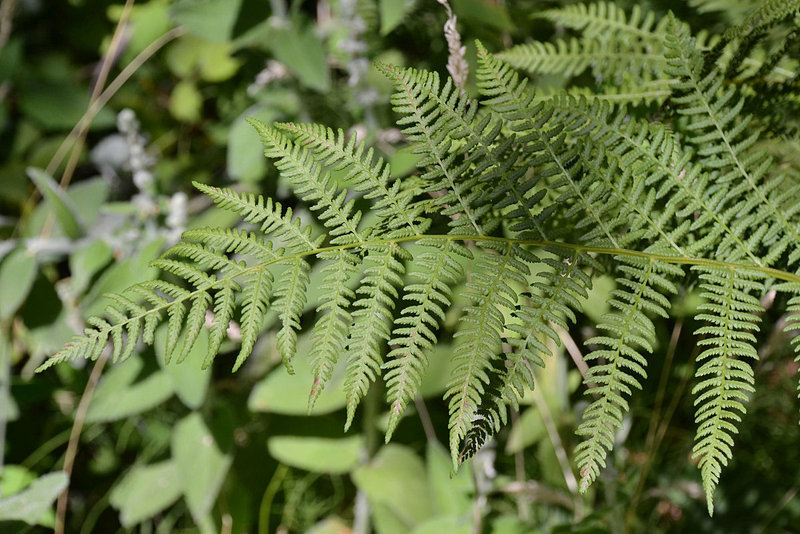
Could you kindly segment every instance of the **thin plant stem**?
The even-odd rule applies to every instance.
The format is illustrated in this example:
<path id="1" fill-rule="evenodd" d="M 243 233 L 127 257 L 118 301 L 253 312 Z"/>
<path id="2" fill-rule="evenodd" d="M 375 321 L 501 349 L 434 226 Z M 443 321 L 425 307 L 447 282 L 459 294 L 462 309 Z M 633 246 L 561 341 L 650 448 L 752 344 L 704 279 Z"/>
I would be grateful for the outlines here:
<path id="1" fill-rule="evenodd" d="M 135 0 L 126 0 L 108 49 L 103 58 L 98 76 L 92 90 L 89 103 L 90 108 L 98 99 L 105 84 L 113 62 L 117 56 L 124 32 Z M 66 189 L 70 183 L 84 146 L 87 133 L 91 122 L 84 123 L 78 133 L 69 158 L 59 183 L 61 189 Z M 50 233 L 55 220 L 55 215 L 50 213 L 43 226 L 40 237 L 47 237 Z"/>
<path id="2" fill-rule="evenodd" d="M 5 335 L 0 333 L 0 401 L 5 402 L 10 398 L 11 362 L 11 350 L 10 343 L 5 339 Z M 3 472 L 6 436 L 9 408 L 8 406 L 0 406 L 0 476 Z M 0 499 L 2 499 L 2 492 L 0 489 Z M 1 327 L 5 330 L 5 326 Z"/>
<path id="3" fill-rule="evenodd" d="M 65 455 L 63 470 L 67 477 L 71 479 L 81 434 L 92 398 L 103 370 L 108 360 L 110 351 L 106 348 L 95 362 L 77 408 Z M 69 484 L 59 496 L 57 502 L 54 534 L 64 534 L 69 491 Z"/>
<path id="4" fill-rule="evenodd" d="M 522 447 L 514 452 L 515 478 L 520 485 L 524 485 L 526 480 L 526 473 L 524 457 Z M 522 521 L 527 521 L 530 517 L 530 508 L 528 498 L 522 491 L 515 494 L 518 515 Z M 520 416 L 518 410 L 512 408 L 511 415 L 512 432 L 515 427 L 519 427 L 519 422 Z"/>
<path id="5" fill-rule="evenodd" d="M 13 28 L 13 17 L 19 0 L 3 0 L 0 4 L 0 49 L 1 51 L 9 39 Z"/>
<path id="6" fill-rule="evenodd" d="M 62 142 L 46 168 L 46 173 L 52 176 L 61 164 L 66 156 L 73 142 L 77 140 L 82 129 L 90 126 L 92 121 L 99 112 L 117 92 L 144 63 L 158 51 L 171 41 L 185 34 L 185 29 L 178 27 L 167 32 L 155 40 L 132 60 L 114 79 L 95 101 L 89 105 L 86 111 Z M 31 212 L 38 197 L 38 191 L 34 191 L 27 201 L 22 212 Z M 20 231 L 18 223 L 14 233 Z"/>
<path id="7" fill-rule="evenodd" d="M 269 534 L 269 527 L 272 504 L 275 496 L 278 492 L 289 470 L 284 464 L 279 464 L 276 468 L 270 481 L 263 495 L 259 508 L 258 534 Z"/>
<path id="8" fill-rule="evenodd" d="M 428 411 L 424 401 L 420 395 L 417 395 L 414 400 L 415 404 L 426 438 L 429 442 L 434 443 L 438 441 L 434 427 Z"/>
<path id="9" fill-rule="evenodd" d="M 573 497 L 574 503 L 574 516 L 577 521 L 583 516 L 583 503 L 579 493 L 579 485 L 570 465 L 566 451 L 557 429 L 549 407 L 539 388 L 533 388 L 533 397 L 537 410 L 541 416 L 543 422 L 547 433 L 553 447 L 566 484 Z"/>

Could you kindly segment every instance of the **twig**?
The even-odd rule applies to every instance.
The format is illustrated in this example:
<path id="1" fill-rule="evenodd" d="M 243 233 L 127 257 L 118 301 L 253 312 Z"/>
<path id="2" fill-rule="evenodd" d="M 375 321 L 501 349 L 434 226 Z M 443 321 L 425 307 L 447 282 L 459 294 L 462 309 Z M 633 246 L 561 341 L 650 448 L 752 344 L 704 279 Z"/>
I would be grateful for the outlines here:
<path id="1" fill-rule="evenodd" d="M 583 516 L 583 503 L 579 493 L 579 488 L 577 480 L 570 465 L 564 446 L 554 422 L 551 411 L 539 388 L 533 388 L 533 396 L 536 407 L 542 418 L 544 425 L 554 449 L 561 470 L 568 488 L 573 496 L 574 504 L 573 508 L 575 519 L 578 520 Z"/>
<path id="2" fill-rule="evenodd" d="M 575 364 L 584 381 L 589 368 L 577 344 L 567 330 L 556 324 L 551 322 L 550 326 L 555 329 L 565 348 Z"/>
<path id="3" fill-rule="evenodd" d="M 0 401 L 4 402 L 10 399 L 10 390 L 11 368 L 10 362 L 11 358 L 10 349 L 10 343 L 0 335 Z M 9 406 L 0 406 L 0 476 L 3 472 L 5 442 L 8 419 Z M 0 489 L 0 499 L 2 499 L 2 492 Z M 4 331 L 7 328 L 3 327 Z"/>
<path id="4" fill-rule="evenodd" d="M 126 1 L 116 27 L 114 31 L 110 45 L 103 58 L 98 76 L 92 90 L 89 106 L 91 106 L 99 97 L 105 84 L 112 65 L 117 57 L 124 30 L 126 26 L 135 0 L 126 0 Z M 79 132 L 60 182 L 61 188 L 66 188 L 71 180 L 87 135 L 90 123 L 86 123 Z"/>
<path id="5" fill-rule="evenodd" d="M 279 464 L 276 468 L 262 498 L 259 508 L 258 531 L 259 534 L 268 534 L 271 510 L 273 501 L 275 496 L 282 485 L 285 478 L 289 470 L 284 464 Z"/>
<path id="6" fill-rule="evenodd" d="M 160 49 L 168 43 L 184 34 L 185 30 L 181 27 L 172 29 L 155 40 L 141 52 L 123 69 L 94 102 L 89 105 L 85 113 L 65 138 L 50 161 L 46 169 L 47 174 L 52 175 L 62 162 L 68 151 L 72 142 L 78 138 L 81 130 L 88 127 L 97 114 L 141 66 Z M 38 196 L 38 191 L 34 191 L 27 201 L 27 205 L 23 211 L 30 211 Z M 15 233 L 19 231 L 19 223 L 16 228 Z"/>
<path id="7" fill-rule="evenodd" d="M 67 477 L 71 478 L 80 438 L 90 404 L 101 375 L 109 357 L 110 351 L 108 346 L 95 362 L 76 411 L 75 417 L 65 455 L 63 470 Z M 64 534 L 66 513 L 67 509 L 69 489 L 69 484 L 58 497 L 54 530 L 54 534 Z"/>
<path id="8" fill-rule="evenodd" d="M 18 0 L 3 0 L 0 4 L 0 50 L 2 50 L 6 43 L 7 43 L 12 31 L 13 25 L 13 18 L 16 7 L 18 3 Z"/>
<path id="9" fill-rule="evenodd" d="M 522 448 L 520 448 L 514 453 L 515 473 L 515 479 L 518 484 L 524 485 L 526 480 L 525 463 Z M 527 521 L 530 516 L 530 510 L 528 498 L 521 492 L 516 494 L 516 500 L 518 515 L 522 521 Z M 518 410 L 512 408 L 511 412 L 512 430 L 519 425 L 520 416 Z"/>
<path id="10" fill-rule="evenodd" d="M 426 438 L 430 442 L 438 442 L 433 424 L 426 406 L 421 396 L 417 395 L 414 401 Z"/>

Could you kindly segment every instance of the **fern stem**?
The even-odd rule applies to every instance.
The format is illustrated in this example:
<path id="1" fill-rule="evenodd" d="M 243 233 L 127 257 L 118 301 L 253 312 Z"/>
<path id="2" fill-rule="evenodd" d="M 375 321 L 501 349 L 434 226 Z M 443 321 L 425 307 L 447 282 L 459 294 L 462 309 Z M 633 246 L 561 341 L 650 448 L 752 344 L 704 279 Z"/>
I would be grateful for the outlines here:
<path id="1" fill-rule="evenodd" d="M 191 299 L 201 292 L 206 292 L 220 286 L 229 280 L 251 273 L 257 272 L 279 262 L 337 251 L 393 245 L 425 239 L 429 240 L 473 242 L 492 242 L 510 246 L 547 247 L 557 247 L 597 255 L 623 256 L 643 258 L 652 261 L 680 265 L 691 265 L 732 269 L 736 270 L 740 268 L 763 273 L 768 277 L 789 282 L 800 284 L 800 275 L 774 268 L 758 265 L 728 262 L 706 258 L 657 254 L 629 249 L 593 246 L 559 242 L 547 240 L 523 239 L 492 236 L 434 234 L 408 236 L 393 238 L 367 240 L 339 245 L 333 245 L 289 254 L 239 271 L 222 278 L 212 280 L 164 304 L 151 308 L 140 314 L 136 314 L 107 328 L 98 330 L 84 337 L 85 342 L 91 342 L 104 333 L 125 328 L 129 323 L 140 320 L 153 313 L 160 313 L 176 303 L 184 302 Z M 69 351 L 73 344 L 67 344 L 63 350 L 37 368 L 38 373 L 63 360 L 62 353 Z"/>

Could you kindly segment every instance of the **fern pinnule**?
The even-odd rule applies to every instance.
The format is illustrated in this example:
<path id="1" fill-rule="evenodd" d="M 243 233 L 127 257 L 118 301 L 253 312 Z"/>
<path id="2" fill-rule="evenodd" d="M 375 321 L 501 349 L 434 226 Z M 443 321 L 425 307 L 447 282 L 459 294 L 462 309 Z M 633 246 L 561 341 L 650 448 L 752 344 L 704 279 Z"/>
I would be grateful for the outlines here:
<path id="1" fill-rule="evenodd" d="M 289 251 L 293 252 L 317 249 L 321 244 L 325 236 L 311 237 L 312 231 L 310 226 L 303 226 L 298 217 L 293 219 L 293 213 L 290 207 L 285 208 L 278 202 L 248 193 L 240 193 L 228 188 L 218 188 L 204 184 L 194 182 L 195 187 L 208 196 L 220 207 L 240 215 L 244 222 L 260 225 L 260 230 L 265 237 L 273 235 L 282 241 Z M 253 241 L 254 235 L 249 234 L 242 236 L 247 241 Z"/>
<path id="2" fill-rule="evenodd" d="M 271 272 L 265 267 L 260 267 L 249 273 L 246 281 L 242 283 L 244 297 L 242 307 L 241 330 L 241 346 L 233 367 L 234 371 L 241 367 L 252 351 L 261 328 L 272 294 L 274 278 Z"/>
<path id="3" fill-rule="evenodd" d="M 209 340 L 207 353 L 203 363 L 203 369 L 209 368 L 220 349 L 221 344 L 224 340 L 233 318 L 236 294 L 242 290 L 237 282 L 229 278 L 222 281 L 221 285 L 215 294 L 213 310 L 214 314 L 214 318 L 209 330 Z"/>
<path id="4" fill-rule="evenodd" d="M 511 316 L 512 320 L 506 325 L 508 332 L 506 340 L 513 350 L 504 354 L 505 358 L 501 365 L 494 365 L 490 372 L 490 379 L 471 427 L 465 436 L 458 459 L 460 463 L 472 457 L 506 420 L 507 405 L 517 410 L 519 402 L 526 390 L 534 388 L 534 366 L 544 366 L 544 357 L 552 354 L 546 340 L 560 345 L 560 338 L 556 328 L 568 328 L 570 323 L 576 320 L 575 311 L 580 311 L 591 287 L 591 279 L 584 271 L 585 266 L 600 267 L 590 257 L 579 252 L 554 247 L 547 250 L 553 257 L 543 254 L 540 262 L 550 267 L 541 271 L 531 285 L 529 292 L 520 293 L 520 302 Z"/>
<path id="5" fill-rule="evenodd" d="M 576 461 L 580 469 L 580 489 L 584 492 L 606 464 L 606 454 L 613 448 L 615 432 L 622 426 L 623 418 L 629 407 L 627 398 L 631 396 L 634 388 L 641 389 L 641 379 L 646 378 L 647 360 L 643 354 L 652 352 L 655 339 L 654 325 L 647 312 L 666 317 L 670 302 L 663 294 L 675 294 L 678 290 L 668 278 L 684 276 L 680 267 L 651 259 L 627 257 L 618 257 L 621 276 L 617 278 L 618 288 L 613 291 L 610 303 L 613 310 L 602 317 L 597 327 L 603 334 L 588 340 L 586 344 L 601 346 L 584 357 L 588 361 L 599 360 L 603 363 L 590 367 L 584 379 L 588 388 L 585 394 L 597 397 L 583 412 L 583 419 L 575 433 L 585 438 L 575 450 Z"/>
<path id="6" fill-rule="evenodd" d="M 361 257 L 347 250 L 340 249 L 319 254 L 319 259 L 326 263 L 323 269 L 324 277 L 321 287 L 322 293 L 316 310 L 319 315 L 312 330 L 312 349 L 309 357 L 314 375 L 314 379 L 309 396 L 309 411 L 311 410 L 332 374 L 334 366 L 339 358 L 345 351 L 349 329 L 352 322 L 350 306 L 356 294 L 350 287 L 350 280 L 359 266 Z"/>
<path id="7" fill-rule="evenodd" d="M 565 27 L 581 31 L 585 36 L 604 41 L 615 39 L 621 37 L 628 40 L 633 40 L 653 45 L 657 48 L 661 43 L 666 32 L 666 21 L 662 18 L 657 24 L 655 14 L 651 12 L 645 14 L 638 5 L 634 5 L 630 14 L 613 2 L 600 1 L 589 4 L 572 4 L 559 9 L 545 10 L 536 14 L 537 18 L 544 18 Z"/>
<path id="8" fill-rule="evenodd" d="M 401 315 L 395 319 L 390 346 L 394 347 L 386 357 L 384 380 L 387 386 L 387 399 L 390 404 L 390 410 L 385 441 L 389 441 L 406 407 L 418 394 L 428 363 L 428 353 L 437 342 L 436 331 L 445 318 L 445 310 L 451 303 L 451 288 L 461 277 L 464 270 L 460 260 L 472 258 L 469 250 L 456 241 L 448 240 L 443 243 L 422 240 L 418 244 L 425 250 L 414 257 L 415 269 L 408 274 L 409 278 L 417 279 L 417 283 L 406 285 L 403 300 L 414 303 L 403 308 Z"/>
<path id="9" fill-rule="evenodd" d="M 455 363 L 445 396 L 448 401 L 451 457 L 454 467 L 458 464 L 461 443 L 471 427 L 487 385 L 490 380 L 489 371 L 500 353 L 505 329 L 505 315 L 513 312 L 517 304 L 518 290 L 512 288 L 516 283 L 524 287 L 529 270 L 527 264 L 519 257 L 530 258 L 523 254 L 519 248 L 510 244 L 500 247 L 491 243 L 485 243 L 501 250 L 484 252 L 477 257 L 476 266 L 467 285 L 465 295 L 471 302 L 460 319 L 458 329 L 455 334 L 456 346 L 453 358 Z"/>
<path id="10" fill-rule="evenodd" d="M 362 397 L 366 394 L 370 384 L 379 376 L 383 358 L 384 345 L 391 337 L 392 310 L 399 295 L 398 290 L 403 286 L 401 277 L 405 269 L 400 260 L 411 259 L 407 252 L 395 244 L 370 247 L 362 268 L 364 277 L 355 295 L 362 295 L 353 304 L 352 316 L 354 320 L 348 339 L 347 362 L 345 385 L 345 392 L 347 399 L 347 418 L 344 429 L 349 428 L 352 423 L 357 405 Z"/>
<path id="11" fill-rule="evenodd" d="M 323 172 L 320 164 L 315 162 L 307 148 L 296 145 L 280 131 L 254 119 L 248 119 L 258 132 L 266 148 L 265 153 L 268 157 L 276 159 L 275 165 L 294 187 L 295 193 L 311 205 L 311 210 L 320 212 L 319 217 L 329 232 L 332 244 L 343 244 L 363 241 L 366 235 L 358 228 L 361 220 L 361 212 L 354 209 L 354 200 L 347 200 L 347 191 L 341 191 L 332 183 L 328 172 Z"/>
<path id="12" fill-rule="evenodd" d="M 749 224 L 749 232 L 761 236 L 765 247 L 779 246 L 779 250 L 788 250 L 788 260 L 790 265 L 800 261 L 800 221 L 787 218 L 786 211 L 794 197 L 781 190 L 784 178 L 780 175 L 767 178 L 773 161 L 762 152 L 754 150 L 753 146 L 758 138 L 758 132 L 751 133 L 746 129 L 752 117 L 739 117 L 744 101 L 742 97 L 735 100 L 735 88 L 722 90 L 723 79 L 716 68 L 704 77 L 700 77 L 701 61 L 686 27 L 673 19 L 668 37 L 668 70 L 676 79 L 672 86 L 678 96 L 673 97 L 678 113 L 686 117 L 690 142 L 698 146 L 701 164 L 711 172 L 718 173 L 717 182 L 727 184 L 726 195 L 718 194 L 721 201 L 717 211 L 728 209 Z M 748 189 L 751 195 L 741 195 Z M 739 233 L 745 233 L 743 227 Z"/>
<path id="13" fill-rule="evenodd" d="M 483 192 L 476 177 L 467 173 L 470 163 L 461 161 L 457 154 L 452 152 L 453 140 L 450 135 L 452 126 L 443 110 L 447 108 L 470 121 L 477 109 L 475 103 L 470 103 L 466 95 L 453 85 L 450 79 L 441 88 L 438 73 L 402 68 L 378 63 L 378 68 L 394 83 L 396 90 L 391 100 L 394 109 L 401 117 L 398 122 L 409 141 L 418 145 L 418 151 L 426 155 L 416 164 L 423 172 L 424 191 L 435 195 L 434 204 L 444 215 L 450 217 L 451 234 L 463 234 L 485 235 L 486 231 L 481 220 L 489 210 L 489 206 L 474 207 Z M 429 101 L 430 95 L 438 95 L 437 101 Z M 445 101 L 448 106 L 436 105 Z"/>
<path id="14" fill-rule="evenodd" d="M 354 134 L 345 145 L 345 136 L 341 128 L 336 134 L 332 129 L 316 124 L 279 123 L 275 126 L 294 135 L 296 142 L 309 149 L 317 160 L 337 170 L 346 172 L 344 182 L 353 182 L 353 190 L 365 193 L 365 198 L 377 200 L 372 207 L 373 211 L 389 221 L 387 225 L 392 231 L 392 236 L 417 235 L 427 227 L 428 220 L 420 217 L 421 206 L 411 203 L 411 191 L 402 191 L 400 182 L 395 180 L 392 184 L 389 165 L 380 158 L 376 161 L 372 147 L 364 154 L 365 142 L 359 142 Z"/>
<path id="15" fill-rule="evenodd" d="M 300 319 L 307 300 L 307 288 L 309 281 L 308 273 L 310 269 L 308 262 L 298 256 L 288 261 L 290 271 L 284 274 L 278 281 L 275 287 L 274 300 L 272 307 L 277 313 L 281 325 L 276 336 L 278 351 L 287 370 L 291 375 L 295 372 L 292 364 L 292 360 L 296 352 L 297 334 L 301 328 Z"/>
<path id="16" fill-rule="evenodd" d="M 694 375 L 701 381 L 694 387 L 697 430 L 693 455 L 698 461 L 708 505 L 709 514 L 713 514 L 713 493 L 719 481 L 722 470 L 732 456 L 733 435 L 738 433 L 737 426 L 745 412 L 744 402 L 748 401 L 748 394 L 753 392 L 754 374 L 746 359 L 757 360 L 758 355 L 753 345 L 756 340 L 753 332 L 758 330 L 759 315 L 763 309 L 757 297 L 751 293 L 761 294 L 763 274 L 743 269 L 696 267 L 692 268 L 700 273 L 702 295 L 708 300 L 698 308 L 703 312 L 696 317 L 706 322 L 695 334 L 706 336 L 698 341 L 698 345 L 708 347 L 698 357 L 698 362 L 703 362 Z"/>

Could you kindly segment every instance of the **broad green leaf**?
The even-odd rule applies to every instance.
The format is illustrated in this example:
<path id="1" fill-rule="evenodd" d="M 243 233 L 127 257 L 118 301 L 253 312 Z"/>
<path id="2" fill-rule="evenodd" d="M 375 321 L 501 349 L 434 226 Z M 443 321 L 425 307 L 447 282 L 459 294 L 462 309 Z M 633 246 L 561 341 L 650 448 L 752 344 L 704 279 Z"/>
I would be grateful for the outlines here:
<path id="1" fill-rule="evenodd" d="M 242 62 L 232 56 L 233 48 L 230 43 L 210 41 L 189 35 L 171 45 L 166 54 L 166 62 L 171 71 L 178 77 L 188 80 L 198 76 L 201 80 L 209 82 L 220 82 L 231 78 L 238 70 Z"/>
<path id="2" fill-rule="evenodd" d="M 456 364 L 450 356 L 453 349 L 451 344 L 447 343 L 439 343 L 433 348 L 429 357 L 429 366 L 422 380 L 420 388 L 420 394 L 425 398 L 434 396 L 438 396 L 446 390 L 448 382 Z"/>
<path id="3" fill-rule="evenodd" d="M 254 386 L 248 401 L 248 408 L 253 411 L 290 415 L 306 415 L 308 408 L 308 398 L 314 379 L 309 360 L 300 356 L 309 352 L 311 337 L 306 334 L 299 338 L 297 351 L 298 357 L 294 361 L 295 375 L 288 374 L 282 366 L 272 370 L 268 375 Z M 340 360 L 330 380 L 316 402 L 311 413 L 316 415 L 333 412 L 345 406 L 346 400 L 343 387 L 344 373 L 344 362 Z"/>
<path id="4" fill-rule="evenodd" d="M 542 421 L 541 416 L 536 408 L 532 407 L 524 411 L 515 425 L 513 425 L 509 434 L 506 444 L 505 450 L 506 454 L 513 454 L 520 451 L 546 437 L 546 430 Z"/>
<path id="5" fill-rule="evenodd" d="M 91 287 L 91 288 L 82 302 L 84 316 L 98 315 L 102 313 L 109 302 L 105 295 L 109 293 L 119 293 L 136 283 L 152 279 L 158 274 L 158 270 L 150 266 L 150 262 L 160 255 L 163 244 L 161 238 L 144 245 L 138 253 L 132 257 L 110 266 Z"/>
<path id="6" fill-rule="evenodd" d="M 5 382 L 10 382 L 12 350 L 11 344 L 6 333 L 0 328 L 0 383 Z M 19 409 L 10 389 L 6 387 L 0 388 L 0 418 L 6 422 L 18 420 L 19 415 Z M 4 477 L 7 475 L 7 471 L 0 470 L 0 474 Z M 5 491 L 1 491 L 0 495 L 9 495 Z"/>
<path id="7" fill-rule="evenodd" d="M 407 523 L 400 518 L 388 505 L 381 503 L 372 503 L 372 519 L 374 523 L 376 534 L 407 534 L 410 528 Z"/>
<path id="8" fill-rule="evenodd" d="M 18 88 L 19 104 L 22 115 L 33 120 L 37 124 L 47 131 L 56 131 L 69 130 L 79 122 L 88 108 L 90 100 L 90 92 L 88 88 L 75 82 L 74 72 L 65 76 L 57 75 L 47 80 L 40 79 L 24 84 Z M 115 113 L 108 108 L 103 108 L 97 114 L 90 125 L 90 129 L 107 129 L 115 125 Z"/>
<path id="9" fill-rule="evenodd" d="M 110 186 L 103 177 L 95 177 L 70 185 L 66 192 L 68 197 L 71 199 L 87 228 L 91 227 L 98 219 L 102 210 L 104 210 L 108 199 Z"/>
<path id="10" fill-rule="evenodd" d="M 472 463 L 464 463 L 457 472 L 453 475 L 451 460 L 448 452 L 437 442 L 428 442 L 427 449 L 427 475 L 435 509 L 438 515 L 460 518 L 469 517 L 472 507 L 472 494 L 475 490 L 471 471 Z"/>
<path id="11" fill-rule="evenodd" d="M 294 436 L 276 436 L 269 439 L 267 443 L 270 454 L 276 459 L 287 465 L 309 471 L 320 473 L 343 474 L 348 472 L 357 466 L 363 445 L 363 439 L 359 436 L 355 436 L 343 438 L 333 438 Z"/>
<path id="12" fill-rule="evenodd" d="M 383 447 L 369 463 L 356 469 L 352 476 L 357 487 L 365 492 L 371 503 L 386 506 L 402 520 L 407 529 L 411 529 L 425 520 L 433 516 L 434 511 L 433 498 L 423 462 L 410 448 L 391 444 Z"/>
<path id="13" fill-rule="evenodd" d="M 36 474 L 23 466 L 15 465 L 4 465 L 0 479 L 0 495 L 5 499 L 19 493 L 30 485 L 36 478 Z"/>
<path id="14" fill-rule="evenodd" d="M 0 501 L 0 521 L 23 521 L 29 524 L 37 524 L 48 511 L 58 496 L 68 484 L 68 476 L 62 472 L 56 472 L 47 474 L 37 479 L 25 490 L 7 499 Z"/>
<path id="15" fill-rule="evenodd" d="M 334 517 L 330 517 L 321 521 L 305 532 L 305 534 L 353 534 L 353 530 L 338 518 Z"/>
<path id="16" fill-rule="evenodd" d="M 504 5 L 486 0 L 451 0 L 451 4 L 459 20 L 467 21 L 479 27 L 484 27 L 489 26 L 500 30 L 509 31 L 514 30 L 514 25 Z"/>
<path id="17" fill-rule="evenodd" d="M 174 392 L 171 379 L 165 372 L 161 371 L 154 373 L 139 381 L 135 381 L 145 365 L 140 356 L 135 355 L 125 362 L 112 366 L 110 370 L 106 372 L 98 386 L 87 414 L 86 422 L 106 422 L 122 419 L 151 409 L 165 401 L 172 396 Z"/>
<path id="18" fill-rule="evenodd" d="M 19 248 L 7 256 L 0 264 L 0 308 L 0 320 L 10 317 L 19 307 L 23 303 L 29 292 L 37 273 L 36 259 L 24 249 Z"/>
<path id="19" fill-rule="evenodd" d="M 583 304 L 583 312 L 594 322 L 599 322 L 603 315 L 610 310 L 611 291 L 616 288 L 616 282 L 612 277 L 605 275 L 593 279 L 591 288 L 587 299 Z"/>
<path id="20" fill-rule="evenodd" d="M 417 0 L 380 0 L 379 6 L 380 10 L 380 26 L 382 35 L 387 35 L 392 31 L 415 6 Z"/>
<path id="21" fill-rule="evenodd" d="M 170 13 L 174 21 L 192 34 L 213 41 L 227 41 L 232 37 L 233 31 L 242 1 L 238 0 L 176 0 L 172 5 Z"/>
<path id="22" fill-rule="evenodd" d="M 267 169 L 267 162 L 264 156 L 264 149 L 258 133 L 245 121 L 245 117 L 252 117 L 269 124 L 273 122 L 278 118 L 278 114 L 273 108 L 250 108 L 241 116 L 234 121 L 229 132 L 227 152 L 227 173 L 232 179 L 242 182 L 255 182 L 264 177 Z"/>
<path id="23" fill-rule="evenodd" d="M 449 516 L 444 516 L 431 519 L 416 527 L 410 534 L 438 534 L 442 533 L 455 534 L 471 534 L 473 531 L 473 522 L 470 516 L 461 517 Z"/>
<path id="24" fill-rule="evenodd" d="M 414 151 L 417 149 L 412 144 L 399 149 L 389 158 L 389 162 L 392 176 L 397 177 L 406 176 L 415 170 L 417 164 L 421 159 L 421 155 Z"/>
<path id="25" fill-rule="evenodd" d="M 48 203 L 65 234 L 71 238 L 77 238 L 85 233 L 85 225 L 73 201 L 55 181 L 52 177 L 47 174 L 44 170 L 33 167 L 28 167 L 26 173 Z"/>
<path id="26" fill-rule="evenodd" d="M 203 99 L 201 94 L 194 83 L 190 81 L 181 81 L 176 84 L 171 93 L 168 108 L 172 116 L 179 121 L 192 123 L 198 121 L 201 117 L 201 111 Z"/>
<path id="27" fill-rule="evenodd" d="M 171 25 L 168 12 L 169 2 L 164 0 L 152 0 L 142 4 L 137 4 L 132 7 L 129 19 L 132 30 L 123 52 L 123 61 L 129 61 L 133 58 L 159 37 L 170 29 Z M 108 7 L 108 16 L 111 21 L 118 22 L 125 7 L 121 4 L 115 4 Z"/>
<path id="28" fill-rule="evenodd" d="M 270 47 L 277 60 L 285 64 L 290 71 L 298 78 L 302 85 L 320 92 L 327 92 L 330 88 L 330 74 L 327 64 L 323 44 L 315 34 L 312 26 L 300 27 L 298 23 L 291 28 L 277 28 L 272 32 L 270 40 Z"/>
<path id="29" fill-rule="evenodd" d="M 175 427 L 171 443 L 172 456 L 176 466 L 179 483 L 189 508 L 196 521 L 205 519 L 216 499 L 232 460 L 230 455 L 222 451 L 199 413 L 192 413 L 180 421 Z"/>
<path id="30" fill-rule="evenodd" d="M 130 527 L 154 516 L 173 504 L 181 496 L 181 488 L 177 469 L 173 461 L 167 461 L 159 463 L 141 466 L 134 466 L 111 491 L 109 496 L 110 504 L 120 512 L 120 521 L 124 527 Z"/>
<path id="31" fill-rule="evenodd" d="M 212 369 L 201 369 L 208 347 L 208 331 L 203 328 L 186 359 L 179 365 L 173 360 L 169 365 L 165 365 L 164 350 L 166 346 L 167 324 L 162 324 L 156 331 L 154 348 L 158 361 L 164 372 L 170 379 L 175 392 L 184 404 L 189 408 L 196 409 L 202 405 L 206 395 L 211 377 Z"/>
<path id="32" fill-rule="evenodd" d="M 82 247 L 71 254 L 69 260 L 72 290 L 74 294 L 81 294 L 90 284 L 91 280 L 95 274 L 112 260 L 113 256 L 113 250 L 104 240 L 95 240 L 86 246 Z"/>

